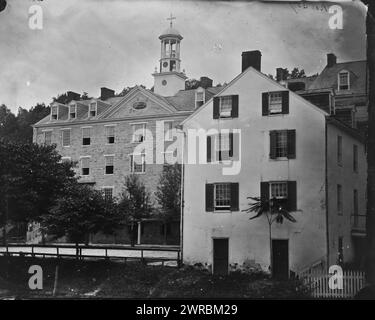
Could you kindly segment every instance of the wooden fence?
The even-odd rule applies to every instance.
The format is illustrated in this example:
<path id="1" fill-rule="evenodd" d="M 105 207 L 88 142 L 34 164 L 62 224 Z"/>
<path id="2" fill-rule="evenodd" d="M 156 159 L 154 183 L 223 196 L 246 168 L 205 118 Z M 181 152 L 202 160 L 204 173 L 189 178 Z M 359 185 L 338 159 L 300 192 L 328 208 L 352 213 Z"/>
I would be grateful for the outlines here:
<path id="1" fill-rule="evenodd" d="M 329 280 L 333 275 L 328 274 L 327 272 L 321 271 L 310 273 L 299 274 L 299 277 L 303 282 L 310 289 L 311 293 L 314 298 L 337 298 L 339 299 L 352 298 L 356 295 L 358 291 L 364 287 L 365 283 L 365 273 L 361 271 L 349 270 L 344 270 L 343 273 L 342 285 L 342 289 L 331 289 L 329 284 Z"/>

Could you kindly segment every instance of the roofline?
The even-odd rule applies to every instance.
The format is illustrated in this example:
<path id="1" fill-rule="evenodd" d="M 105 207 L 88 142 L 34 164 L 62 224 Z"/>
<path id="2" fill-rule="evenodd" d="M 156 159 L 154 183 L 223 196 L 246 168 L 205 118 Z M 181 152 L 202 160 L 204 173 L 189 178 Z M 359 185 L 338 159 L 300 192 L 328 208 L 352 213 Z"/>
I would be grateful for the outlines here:
<path id="1" fill-rule="evenodd" d="M 348 134 L 360 142 L 364 144 L 366 143 L 365 137 L 362 135 L 355 129 L 351 127 L 350 127 L 341 121 L 337 119 L 332 116 L 326 116 L 326 122 L 335 126 Z"/>

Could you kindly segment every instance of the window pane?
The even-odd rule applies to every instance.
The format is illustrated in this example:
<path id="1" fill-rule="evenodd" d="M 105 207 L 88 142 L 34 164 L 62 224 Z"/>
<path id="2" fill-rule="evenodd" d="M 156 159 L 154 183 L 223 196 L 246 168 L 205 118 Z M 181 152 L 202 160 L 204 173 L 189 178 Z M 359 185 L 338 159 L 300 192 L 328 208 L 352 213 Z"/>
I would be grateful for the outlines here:
<path id="1" fill-rule="evenodd" d="M 274 198 L 279 199 L 283 199 L 287 198 L 288 195 L 287 190 L 287 183 L 285 182 L 277 182 L 275 183 L 271 183 L 271 199 Z"/>
<path id="2" fill-rule="evenodd" d="M 232 108 L 232 97 L 230 96 L 222 96 L 224 97 L 220 97 L 220 115 L 223 116 L 230 116 Z"/>
<path id="3" fill-rule="evenodd" d="M 281 131 L 277 131 L 276 134 L 276 157 L 287 157 L 288 153 L 287 144 L 287 131 L 285 130 Z"/>
<path id="4" fill-rule="evenodd" d="M 271 92 L 269 95 L 269 112 L 272 113 L 281 113 L 282 111 L 282 93 L 280 92 Z"/>
<path id="5" fill-rule="evenodd" d="M 62 140 L 63 146 L 69 146 L 70 144 L 70 130 L 63 130 L 62 133 Z"/>
<path id="6" fill-rule="evenodd" d="M 107 201 L 112 199 L 113 195 L 113 189 L 111 188 L 104 188 L 103 191 L 104 189 L 105 200 L 107 200 Z"/>
<path id="7" fill-rule="evenodd" d="M 224 184 L 215 184 L 215 209 L 229 209 L 231 204 L 231 191 L 229 182 Z"/>
<path id="8" fill-rule="evenodd" d="M 144 124 L 134 124 L 133 127 L 133 142 L 140 142 L 145 141 L 145 129 L 146 125 Z"/>
<path id="9" fill-rule="evenodd" d="M 52 141 L 52 132 L 50 131 L 46 131 L 48 132 L 44 132 L 44 143 L 48 145 L 50 145 Z"/>

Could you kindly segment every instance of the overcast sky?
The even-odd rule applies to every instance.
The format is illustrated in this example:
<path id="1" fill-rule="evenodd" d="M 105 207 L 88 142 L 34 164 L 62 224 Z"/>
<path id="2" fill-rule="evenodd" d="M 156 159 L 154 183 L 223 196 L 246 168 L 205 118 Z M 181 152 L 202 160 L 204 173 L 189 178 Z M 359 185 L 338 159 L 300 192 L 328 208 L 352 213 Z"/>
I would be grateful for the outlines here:
<path id="1" fill-rule="evenodd" d="M 230 82 L 241 70 L 241 51 L 258 50 L 262 51 L 262 72 L 274 74 L 277 67 L 297 67 L 305 69 L 307 74 L 320 72 L 326 63 L 326 54 L 332 52 L 337 55 L 338 61 L 361 60 L 366 58 L 365 17 L 365 7 L 359 2 L 341 4 L 344 13 L 343 30 L 330 30 L 328 22 L 331 14 L 323 8 L 310 5 L 306 8 L 286 3 L 280 4 L 255 2 L 158 1 L 82 0 L 45 0 L 41 2 L 29 0 L 9 0 L 6 9 L 0 13 L 0 104 L 5 103 L 14 113 L 19 106 L 29 108 L 39 102 L 50 103 L 53 96 L 71 90 L 79 93 L 86 92 L 96 98 L 100 93 L 100 87 L 105 86 L 120 92 L 123 87 L 144 84 L 148 89 L 153 86 L 152 74 L 160 57 L 160 43 L 158 37 L 168 26 L 167 18 L 171 13 L 178 18 L 173 22 L 184 38 L 181 44 L 182 67 L 189 78 L 210 77 L 217 83 Z M 29 6 L 39 4 L 43 10 L 43 30 L 33 30 L 29 28 Z"/>

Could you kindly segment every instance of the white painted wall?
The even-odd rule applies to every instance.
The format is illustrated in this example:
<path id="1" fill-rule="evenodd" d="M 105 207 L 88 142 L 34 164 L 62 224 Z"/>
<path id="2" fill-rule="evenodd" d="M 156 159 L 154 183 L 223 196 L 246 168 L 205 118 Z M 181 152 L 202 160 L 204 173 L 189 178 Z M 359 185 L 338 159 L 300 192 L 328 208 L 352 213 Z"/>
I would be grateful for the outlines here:
<path id="1" fill-rule="evenodd" d="M 168 96 L 174 96 L 177 92 L 181 90 L 185 90 L 185 78 L 181 77 L 175 73 L 169 72 L 168 73 L 164 73 L 154 74 L 154 92 L 159 95 L 167 97 Z M 166 80 L 168 84 L 164 85 L 162 84 L 163 80 Z"/>
<path id="2" fill-rule="evenodd" d="M 239 94 L 239 117 L 235 119 L 213 120 L 213 102 L 211 101 L 185 123 L 185 131 L 189 128 L 221 129 L 226 128 L 240 128 L 242 132 L 242 167 L 239 175 L 229 176 L 222 176 L 222 165 L 216 164 L 185 165 L 185 192 L 183 255 L 185 263 L 201 263 L 211 265 L 213 260 L 212 237 L 229 237 L 229 262 L 241 264 L 250 259 L 261 265 L 264 270 L 268 269 L 270 262 L 268 225 L 265 218 L 249 220 L 250 215 L 240 211 L 247 208 L 247 196 L 260 196 L 260 182 L 274 180 L 297 180 L 297 212 L 292 213 L 298 222 L 294 224 L 286 220 L 282 225 L 274 225 L 272 230 L 274 239 L 289 239 L 289 264 L 291 270 L 297 270 L 321 258 L 325 258 L 326 251 L 325 204 L 325 114 L 295 94 L 290 93 L 289 115 L 262 116 L 262 92 L 284 90 L 286 89 L 250 68 L 247 72 L 241 75 L 239 80 L 229 85 L 220 95 Z M 239 182 L 239 212 L 205 212 L 205 184 L 215 182 Z M 296 159 L 281 161 L 269 160 L 269 131 L 278 129 L 296 129 Z"/>

